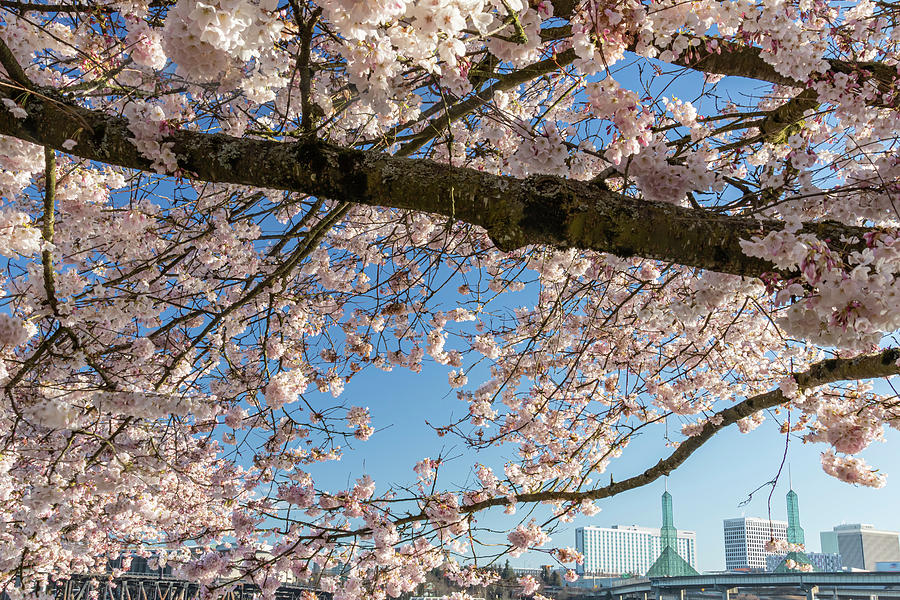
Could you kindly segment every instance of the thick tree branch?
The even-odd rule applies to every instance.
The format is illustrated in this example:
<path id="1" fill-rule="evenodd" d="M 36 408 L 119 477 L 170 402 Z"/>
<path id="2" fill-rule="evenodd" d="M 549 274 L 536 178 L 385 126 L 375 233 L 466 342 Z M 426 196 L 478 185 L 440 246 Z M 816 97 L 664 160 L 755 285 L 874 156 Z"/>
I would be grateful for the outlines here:
<path id="1" fill-rule="evenodd" d="M 295 17 L 301 29 L 300 44 L 300 56 L 298 60 L 298 68 L 300 72 L 301 110 L 302 116 L 301 129 L 305 134 L 313 131 L 313 105 L 310 100 L 312 72 L 310 65 L 310 57 L 313 35 L 316 24 L 322 12 L 321 7 L 314 10 L 306 23 L 302 23 L 296 4 L 294 4 Z"/>
<path id="2" fill-rule="evenodd" d="M 45 189 L 42 234 L 45 246 L 42 252 L 42 259 L 44 287 L 48 303 L 54 315 L 58 315 L 58 301 L 56 297 L 55 276 L 51 246 L 53 242 L 55 222 L 56 194 L 57 183 L 55 150 L 45 147 L 44 151 L 45 157 Z"/>
<path id="3" fill-rule="evenodd" d="M 368 205 L 435 213 L 483 227 L 500 249 L 510 250 L 533 244 L 607 252 L 625 257 L 638 256 L 737 275 L 758 276 L 775 268 L 767 261 L 744 255 L 739 241 L 783 228 L 782 222 L 711 214 L 666 203 L 638 200 L 589 183 L 548 176 L 515 179 L 425 160 L 396 157 L 377 152 L 345 148 L 314 140 L 291 142 L 246 139 L 182 130 L 168 136 L 183 175 L 199 180 L 292 191 Z M 0 111 L 0 133 L 65 151 L 87 159 L 149 172 L 152 164 L 135 149 L 125 120 L 36 95 L 27 104 L 28 118 L 18 120 L 7 111 Z M 868 229 L 828 222 L 808 225 L 803 230 L 831 243 L 835 252 L 861 248 L 862 241 L 851 247 L 838 246 L 838 240 L 854 237 L 861 240 Z M 0 97 L 15 94 L 15 89 L 0 87 Z M 70 138 L 78 143 L 72 150 L 65 150 L 64 143 Z"/>
<path id="4" fill-rule="evenodd" d="M 761 134 L 766 140 L 777 144 L 786 142 L 788 137 L 800 129 L 800 124 L 806 111 L 816 109 L 819 104 L 816 98 L 816 93 L 807 88 L 795 97 L 776 109 L 767 117 L 760 122 L 759 127 Z"/>
<path id="5" fill-rule="evenodd" d="M 85 13 L 89 12 L 106 13 L 112 13 L 115 9 L 111 6 L 79 4 L 48 4 L 21 2 L 13 0 L 0 0 L 0 7 L 7 9 L 12 9 L 24 13 L 28 12 L 51 13 Z"/>
<path id="6" fill-rule="evenodd" d="M 781 74 L 771 65 L 764 60 L 760 48 L 717 39 L 717 48 L 707 48 L 704 42 L 671 62 L 674 64 L 707 73 L 731 76 L 738 76 L 781 85 L 806 88 L 808 83 Z M 868 102 L 874 107 L 897 108 L 897 101 L 900 96 L 898 73 L 894 68 L 879 62 L 855 62 L 836 59 L 825 59 L 829 67 L 825 74 L 815 76 L 814 79 L 831 78 L 837 73 L 849 74 L 858 73 L 860 81 L 874 84 L 880 95 Z M 809 90 L 804 99 L 808 102 L 814 102 L 817 95 Z"/>
<path id="7" fill-rule="evenodd" d="M 763 59 L 761 48 L 715 37 L 696 36 L 700 44 L 679 55 L 670 64 L 712 74 L 743 77 L 785 86 L 807 88 L 807 83 L 782 74 Z M 857 73 L 861 80 L 874 83 L 883 96 L 871 104 L 876 106 L 897 107 L 897 101 L 900 96 L 900 78 L 893 67 L 880 62 L 847 61 L 833 58 L 824 58 L 828 65 L 826 73 L 813 77 L 827 79 L 838 73 L 848 74 Z M 561 40 L 571 36 L 571 24 L 545 28 L 541 32 L 543 40 Z M 557 10 L 554 14 L 558 16 L 571 16 L 571 0 L 559 0 L 570 9 L 563 15 Z M 627 49 L 632 52 L 638 51 L 638 44 L 634 41 Z M 657 46 L 656 51 L 660 53 L 670 48 Z"/>
<path id="8" fill-rule="evenodd" d="M 777 72 L 775 68 L 764 60 L 760 48 L 717 39 L 718 46 L 714 49 L 707 49 L 704 43 L 692 48 L 691 53 L 683 55 L 672 63 L 706 72 L 724 75 L 745 77 L 782 85 L 795 86 L 805 86 L 806 82 L 796 80 Z M 897 79 L 897 70 L 878 62 L 854 62 L 837 59 L 825 59 L 829 66 L 828 73 L 843 73 L 848 74 L 857 72 L 874 80 L 881 91 L 888 92 Z"/>

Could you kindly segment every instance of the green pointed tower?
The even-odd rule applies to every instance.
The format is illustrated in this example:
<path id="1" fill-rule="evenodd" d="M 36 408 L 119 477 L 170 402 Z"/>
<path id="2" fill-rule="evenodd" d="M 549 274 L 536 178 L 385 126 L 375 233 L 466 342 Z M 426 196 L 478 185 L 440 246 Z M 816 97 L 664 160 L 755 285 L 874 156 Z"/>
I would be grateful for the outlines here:
<path id="1" fill-rule="evenodd" d="M 792 489 L 786 494 L 788 522 L 787 535 L 787 541 L 791 544 L 805 544 L 805 537 L 804 532 L 800 524 L 799 504 L 797 495 Z M 789 569 L 786 564 L 788 560 L 792 560 L 798 564 L 803 565 L 810 565 L 811 563 L 807 555 L 803 552 L 795 551 L 790 551 L 773 572 L 780 573 L 784 573 L 799 570 L 797 569 Z"/>
<path id="2" fill-rule="evenodd" d="M 661 552 L 659 556 L 647 572 L 647 577 L 661 577 L 697 575 L 697 571 L 683 558 L 677 553 L 677 531 L 674 524 L 672 497 L 666 490 L 662 496 L 662 526 L 660 530 Z"/>
<path id="3" fill-rule="evenodd" d="M 662 547 L 676 547 L 677 532 L 674 526 L 673 506 L 671 493 L 670 495 L 666 490 L 662 496 L 662 526 L 660 532 Z"/>
<path id="4" fill-rule="evenodd" d="M 805 544 L 805 539 L 804 532 L 800 524 L 798 496 L 792 489 L 786 494 L 788 519 L 787 538 L 788 542 L 792 544 Z"/>

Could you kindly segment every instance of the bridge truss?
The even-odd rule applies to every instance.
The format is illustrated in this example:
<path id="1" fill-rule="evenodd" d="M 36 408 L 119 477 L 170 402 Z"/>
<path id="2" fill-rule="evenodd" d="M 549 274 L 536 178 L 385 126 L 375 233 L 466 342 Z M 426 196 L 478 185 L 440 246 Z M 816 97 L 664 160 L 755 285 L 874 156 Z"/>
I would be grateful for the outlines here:
<path id="1" fill-rule="evenodd" d="M 79 576 L 60 582 L 48 590 L 55 600 L 202 600 L 199 584 L 170 577 L 146 576 L 127 574 L 116 578 Z M 283 585 L 276 591 L 276 600 L 330 600 L 330 595 L 305 586 L 293 585 Z M 260 590 L 255 584 L 240 583 L 226 590 L 223 596 L 216 595 L 224 600 L 255 600 L 259 598 Z"/>

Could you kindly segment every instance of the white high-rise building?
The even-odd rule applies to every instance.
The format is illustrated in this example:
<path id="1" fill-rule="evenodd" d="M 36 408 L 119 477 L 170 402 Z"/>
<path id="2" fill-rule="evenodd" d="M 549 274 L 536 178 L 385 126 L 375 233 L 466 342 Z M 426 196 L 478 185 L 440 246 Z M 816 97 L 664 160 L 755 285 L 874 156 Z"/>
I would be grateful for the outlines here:
<path id="1" fill-rule="evenodd" d="M 749 517 L 736 518 L 724 520 L 725 554 L 726 569 L 758 569 L 763 570 L 767 569 L 766 557 L 773 554 L 765 551 L 765 545 L 770 539 L 783 540 L 787 539 L 788 522 Z"/>
<path id="2" fill-rule="evenodd" d="M 644 575 L 660 555 L 662 549 L 660 529 L 635 526 L 614 525 L 608 528 L 588 526 L 576 529 L 576 549 L 584 555 L 584 564 L 576 566 L 578 573 L 620 575 L 625 574 Z M 696 569 L 696 533 L 692 531 L 676 530 L 676 542 L 678 554 Z"/>

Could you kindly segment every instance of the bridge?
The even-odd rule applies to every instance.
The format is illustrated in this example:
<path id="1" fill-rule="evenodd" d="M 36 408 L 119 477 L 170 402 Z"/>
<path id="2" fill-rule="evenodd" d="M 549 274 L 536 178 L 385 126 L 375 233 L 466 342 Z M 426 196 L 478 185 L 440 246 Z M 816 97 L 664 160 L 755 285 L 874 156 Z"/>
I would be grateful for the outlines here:
<path id="1" fill-rule="evenodd" d="M 165 575 L 128 573 L 110 580 L 109 576 L 76 576 L 52 586 L 48 591 L 52 595 L 54 600 L 201 600 L 199 584 Z M 316 597 L 330 600 L 331 595 L 307 586 L 283 584 L 276 592 L 276 600 L 312 600 Z M 223 600 L 253 600 L 259 597 L 260 589 L 253 583 L 239 583 L 226 590 Z"/>
<path id="2" fill-rule="evenodd" d="M 635 578 L 613 584 L 601 591 L 597 598 L 605 600 L 727 600 L 751 600 L 755 598 L 801 598 L 805 596 L 806 600 L 859 600 L 900 599 L 900 573 L 859 572 L 836 572 L 832 573 L 765 573 L 751 574 L 735 573 L 712 575 L 684 576 L 656 578 Z"/>

